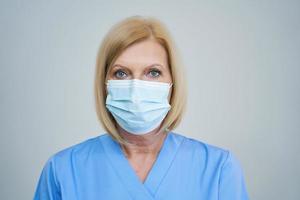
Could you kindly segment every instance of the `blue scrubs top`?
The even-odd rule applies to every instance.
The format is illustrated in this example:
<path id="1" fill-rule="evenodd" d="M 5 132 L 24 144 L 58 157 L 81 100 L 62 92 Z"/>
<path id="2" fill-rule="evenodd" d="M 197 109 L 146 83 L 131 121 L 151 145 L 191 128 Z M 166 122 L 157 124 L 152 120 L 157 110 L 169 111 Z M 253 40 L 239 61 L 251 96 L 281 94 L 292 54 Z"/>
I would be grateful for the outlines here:
<path id="1" fill-rule="evenodd" d="M 108 134 L 101 135 L 87 140 L 63 150 L 50 157 L 43 168 L 34 196 L 34 200 L 143 200 L 181 200 L 185 199 L 192 200 L 247 200 L 248 196 L 246 190 L 242 171 L 239 163 L 233 155 L 228 151 L 173 132 L 169 132 L 158 155 L 156 160 L 144 182 L 139 179 L 123 152 L 120 145 Z"/>

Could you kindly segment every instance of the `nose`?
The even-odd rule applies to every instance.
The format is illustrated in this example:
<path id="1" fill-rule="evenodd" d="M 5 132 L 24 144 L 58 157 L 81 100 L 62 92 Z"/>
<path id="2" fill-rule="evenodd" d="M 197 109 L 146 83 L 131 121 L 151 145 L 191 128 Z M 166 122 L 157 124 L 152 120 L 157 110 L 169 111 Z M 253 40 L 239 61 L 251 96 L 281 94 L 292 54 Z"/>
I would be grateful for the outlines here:
<path id="1" fill-rule="evenodd" d="M 134 71 L 136 72 L 132 72 L 132 79 L 138 79 L 143 80 L 144 79 L 143 72 L 141 71 Z"/>
<path id="2" fill-rule="evenodd" d="M 131 85 L 134 87 L 131 87 L 131 99 L 132 103 L 137 104 L 141 101 L 141 99 L 139 93 L 140 88 L 138 88 L 134 85 Z"/>

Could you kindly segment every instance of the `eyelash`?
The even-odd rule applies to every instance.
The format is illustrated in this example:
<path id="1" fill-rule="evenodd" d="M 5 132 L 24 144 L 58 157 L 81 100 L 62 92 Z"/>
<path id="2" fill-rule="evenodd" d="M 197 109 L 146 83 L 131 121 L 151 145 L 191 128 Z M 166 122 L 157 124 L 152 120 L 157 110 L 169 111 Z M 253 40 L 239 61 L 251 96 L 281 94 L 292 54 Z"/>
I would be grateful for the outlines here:
<path id="1" fill-rule="evenodd" d="M 121 70 L 116 70 L 118 71 L 114 72 L 114 76 L 118 78 L 120 77 L 117 76 L 118 72 L 121 72 L 127 74 L 125 72 Z"/>
<path id="2" fill-rule="evenodd" d="M 158 76 L 155 76 L 155 78 L 160 76 L 161 75 L 161 71 L 157 69 L 150 69 L 149 73 L 154 72 L 158 73 Z"/>
<path id="3" fill-rule="evenodd" d="M 149 69 L 151 70 L 147 73 L 150 74 L 151 72 L 155 72 L 159 74 L 157 76 L 153 76 L 153 78 L 157 78 L 163 73 L 159 70 L 154 68 L 155 69 Z M 120 70 L 116 70 L 113 74 L 115 77 L 119 78 L 121 77 L 117 77 L 119 76 L 117 75 L 120 71 L 121 72 L 126 74 L 126 72 L 122 70 L 118 69 Z"/>

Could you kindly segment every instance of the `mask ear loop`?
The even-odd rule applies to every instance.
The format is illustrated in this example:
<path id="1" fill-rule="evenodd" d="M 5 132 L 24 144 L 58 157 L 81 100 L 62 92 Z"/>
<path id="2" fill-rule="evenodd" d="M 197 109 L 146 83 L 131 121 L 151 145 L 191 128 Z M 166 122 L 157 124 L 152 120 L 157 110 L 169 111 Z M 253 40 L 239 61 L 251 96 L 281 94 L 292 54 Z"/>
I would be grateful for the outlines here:
<path id="1" fill-rule="evenodd" d="M 167 134 L 170 130 L 169 127 L 165 127 L 164 130 Z M 170 84 L 170 88 L 172 88 L 173 84 L 174 85 L 172 81 L 171 83 L 168 84 Z"/>

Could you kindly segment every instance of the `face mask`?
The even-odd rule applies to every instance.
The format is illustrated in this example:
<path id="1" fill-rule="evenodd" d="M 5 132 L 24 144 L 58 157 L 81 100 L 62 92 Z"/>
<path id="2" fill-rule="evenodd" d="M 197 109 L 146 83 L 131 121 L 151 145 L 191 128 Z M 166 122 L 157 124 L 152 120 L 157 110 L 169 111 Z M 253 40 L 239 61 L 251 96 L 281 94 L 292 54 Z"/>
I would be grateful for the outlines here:
<path id="1" fill-rule="evenodd" d="M 171 107 L 168 101 L 168 97 L 170 88 L 171 88 L 172 84 L 159 82 L 149 81 L 145 81 L 137 79 L 130 80 L 108 80 L 107 84 L 107 88 L 108 94 L 106 100 L 106 108 L 110 111 L 114 118 L 121 127 L 128 132 L 133 134 L 140 135 L 147 133 L 153 130 L 158 127 L 163 120 L 167 114 Z"/>

